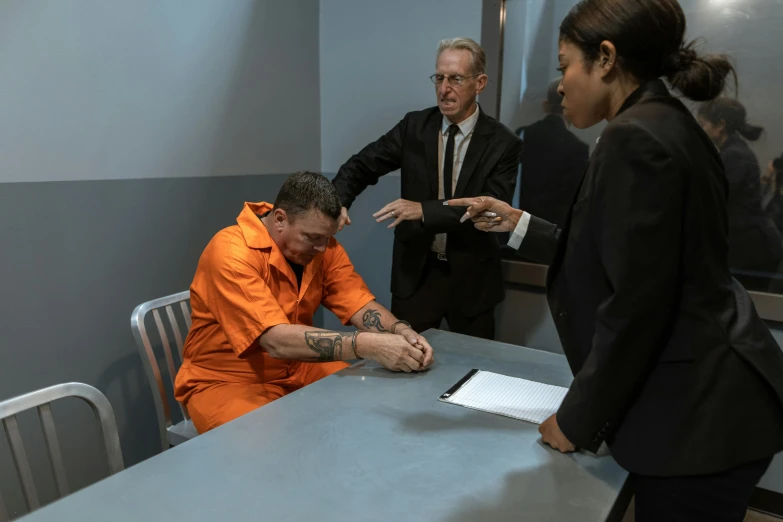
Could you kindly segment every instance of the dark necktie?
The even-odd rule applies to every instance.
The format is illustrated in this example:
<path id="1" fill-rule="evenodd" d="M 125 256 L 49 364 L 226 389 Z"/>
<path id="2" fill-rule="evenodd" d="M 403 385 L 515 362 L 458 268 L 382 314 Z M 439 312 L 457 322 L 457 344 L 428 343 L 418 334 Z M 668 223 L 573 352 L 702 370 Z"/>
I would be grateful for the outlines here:
<path id="1" fill-rule="evenodd" d="M 453 195 L 452 179 L 453 175 L 454 157 L 455 135 L 460 130 L 458 125 L 454 124 L 448 128 L 448 137 L 445 154 L 443 169 L 443 176 L 444 196 L 447 200 L 452 199 Z"/>

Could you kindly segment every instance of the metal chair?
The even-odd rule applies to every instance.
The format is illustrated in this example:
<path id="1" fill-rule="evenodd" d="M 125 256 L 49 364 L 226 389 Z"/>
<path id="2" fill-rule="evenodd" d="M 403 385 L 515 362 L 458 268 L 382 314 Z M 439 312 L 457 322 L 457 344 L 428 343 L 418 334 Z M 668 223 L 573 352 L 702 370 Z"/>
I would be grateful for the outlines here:
<path id="1" fill-rule="evenodd" d="M 0 402 L 0 414 L 28 510 L 32 511 L 40 507 L 40 503 L 16 416 L 20 413 L 33 408 L 37 408 L 45 439 L 49 458 L 59 496 L 65 496 L 70 492 L 50 405 L 55 400 L 71 397 L 79 398 L 87 402 L 100 422 L 109 466 L 109 475 L 122 471 L 124 466 L 114 413 L 108 400 L 97 388 L 81 383 L 65 383 L 46 388 Z M 0 522 L 9 521 L 9 515 L 0 494 Z"/>
<path id="2" fill-rule="evenodd" d="M 186 327 L 185 337 L 189 331 L 191 324 L 189 304 L 190 292 L 186 291 L 147 302 L 136 307 L 131 316 L 131 328 L 142 357 L 155 402 L 160 434 L 162 451 L 185 442 L 198 435 L 185 408 L 177 402 L 183 419 L 175 423 L 172 419 L 169 397 L 145 323 L 146 316 L 151 312 L 162 346 L 168 369 L 168 383 L 173 391 L 175 377 L 183 358 L 183 338 L 175 309 L 180 309 L 183 322 Z M 179 358 L 176 364 L 172 353 L 170 337 L 159 309 L 165 309 L 168 326 L 178 349 Z"/>

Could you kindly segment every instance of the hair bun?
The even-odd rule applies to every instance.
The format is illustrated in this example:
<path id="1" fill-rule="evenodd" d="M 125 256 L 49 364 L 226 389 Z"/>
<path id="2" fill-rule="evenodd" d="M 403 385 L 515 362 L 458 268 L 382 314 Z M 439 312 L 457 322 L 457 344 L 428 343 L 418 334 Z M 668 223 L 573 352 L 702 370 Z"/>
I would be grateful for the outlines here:
<path id="1" fill-rule="evenodd" d="M 695 39 L 670 55 L 664 63 L 664 75 L 674 87 L 690 99 L 696 101 L 706 101 L 714 99 L 722 93 L 725 87 L 727 76 L 734 74 L 736 87 L 736 74 L 733 67 L 725 55 L 699 55 L 695 49 L 699 42 Z"/>
<path id="2" fill-rule="evenodd" d="M 690 69 L 697 60 L 698 58 L 698 53 L 693 48 L 692 44 L 687 46 L 682 47 L 667 58 L 664 64 L 664 74 L 667 76 L 673 76 L 682 71 Z"/>

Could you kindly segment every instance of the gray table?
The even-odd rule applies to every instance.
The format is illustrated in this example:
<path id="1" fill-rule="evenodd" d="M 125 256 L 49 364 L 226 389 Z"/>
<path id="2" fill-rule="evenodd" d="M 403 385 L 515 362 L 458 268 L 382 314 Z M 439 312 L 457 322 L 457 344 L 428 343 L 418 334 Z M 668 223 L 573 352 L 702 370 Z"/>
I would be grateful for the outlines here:
<path id="1" fill-rule="evenodd" d="M 436 352 L 436 366 L 424 374 L 394 374 L 365 361 L 55 503 L 24 518 L 24 522 L 143 521 L 330 521 L 451 522 L 518 520 L 562 522 L 618 520 L 627 503 L 626 474 L 608 455 L 600 458 L 584 454 L 562 455 L 541 445 L 536 425 L 440 402 L 436 399 L 473 367 L 566 387 L 572 379 L 563 356 L 433 330 L 426 334 Z"/>

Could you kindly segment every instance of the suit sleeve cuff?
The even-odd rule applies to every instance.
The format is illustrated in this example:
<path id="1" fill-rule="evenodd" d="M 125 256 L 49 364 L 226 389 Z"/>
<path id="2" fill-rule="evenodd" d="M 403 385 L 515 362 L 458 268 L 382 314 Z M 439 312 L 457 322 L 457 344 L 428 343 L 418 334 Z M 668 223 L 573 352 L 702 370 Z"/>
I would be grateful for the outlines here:
<path id="1" fill-rule="evenodd" d="M 530 213 L 523 212 L 522 216 L 513 232 L 508 242 L 508 246 L 516 250 L 519 249 L 527 233 L 531 217 Z"/>

